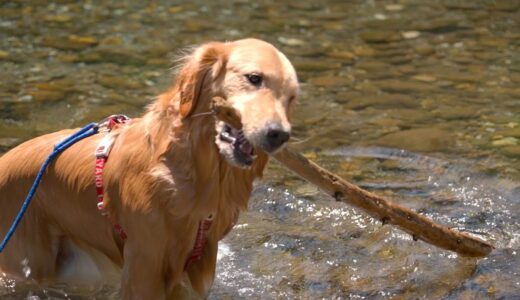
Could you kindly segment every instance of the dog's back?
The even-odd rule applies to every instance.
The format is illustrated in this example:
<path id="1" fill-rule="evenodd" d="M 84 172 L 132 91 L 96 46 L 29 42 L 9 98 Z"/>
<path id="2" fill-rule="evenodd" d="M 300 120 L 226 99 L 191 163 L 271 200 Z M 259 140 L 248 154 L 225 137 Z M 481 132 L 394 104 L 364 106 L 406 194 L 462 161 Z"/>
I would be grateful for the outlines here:
<path id="1" fill-rule="evenodd" d="M 63 275 L 70 277 L 86 276 L 71 271 L 74 260 L 81 261 L 84 267 L 89 264 L 87 257 L 80 249 L 69 240 L 68 236 L 80 237 L 86 234 L 95 236 L 92 231 L 98 228 L 91 218 L 81 211 L 83 198 L 90 198 L 92 208 L 95 208 L 94 194 L 90 197 L 85 197 L 85 193 L 78 193 L 79 189 L 87 192 L 90 188 L 88 174 L 93 177 L 93 148 L 89 140 L 72 146 L 71 150 L 60 155 L 48 168 L 34 197 L 17 229 L 0 256 L 0 270 L 15 277 L 40 279 L 57 277 L 61 269 Z M 30 140 L 12 149 L 0 158 L 0 237 L 4 237 L 15 218 L 43 162 L 52 151 L 55 144 L 72 133 L 72 130 L 64 130 Z M 83 268 L 88 276 L 96 273 L 93 268 Z M 90 155 L 81 155 L 91 149 Z M 71 172 L 72 167 L 76 170 Z"/>

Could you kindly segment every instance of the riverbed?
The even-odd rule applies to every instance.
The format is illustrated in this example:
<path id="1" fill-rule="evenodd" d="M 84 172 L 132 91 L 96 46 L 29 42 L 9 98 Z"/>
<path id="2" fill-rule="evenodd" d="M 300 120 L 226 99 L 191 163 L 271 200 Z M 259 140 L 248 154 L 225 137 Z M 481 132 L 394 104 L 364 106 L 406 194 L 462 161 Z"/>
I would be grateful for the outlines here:
<path id="1" fill-rule="evenodd" d="M 220 244 L 216 280 L 209 299 L 330 299 L 516 299 L 520 298 L 520 36 L 520 2 L 513 0 L 466 1 L 416 0 L 390 1 L 156 1 L 149 3 L 134 1 L 30 1 L 0 2 L 0 152 L 4 152 L 27 139 L 64 128 L 81 126 L 115 113 L 139 116 L 149 102 L 171 82 L 174 62 L 188 47 L 208 41 L 255 37 L 269 41 L 287 55 L 297 69 L 302 91 L 292 116 L 293 132 L 292 147 L 352 182 L 417 211 L 445 225 L 472 234 L 494 244 L 498 248 L 486 259 L 469 259 L 429 245 L 341 203 L 337 203 L 272 161 L 262 181 L 257 183 L 247 212 L 242 214 L 236 227 Z M 118 284 L 87 286 L 18 284 L 0 275 L 0 299 L 118 299 Z"/>

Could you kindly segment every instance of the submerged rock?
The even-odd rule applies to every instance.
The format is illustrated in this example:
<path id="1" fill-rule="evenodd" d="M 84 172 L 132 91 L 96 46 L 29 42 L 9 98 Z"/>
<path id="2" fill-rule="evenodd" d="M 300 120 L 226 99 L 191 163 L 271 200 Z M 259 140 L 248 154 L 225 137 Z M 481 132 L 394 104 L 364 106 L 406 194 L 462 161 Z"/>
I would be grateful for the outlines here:
<path id="1" fill-rule="evenodd" d="M 514 146 L 518 145 L 518 139 L 513 137 L 505 137 L 500 139 L 499 139 L 492 142 L 492 145 L 495 146 L 499 147 L 506 146 Z"/>
<path id="2" fill-rule="evenodd" d="M 367 31 L 360 34 L 361 39 L 368 43 L 385 43 L 401 41 L 403 37 L 399 32 L 395 31 Z"/>
<path id="3" fill-rule="evenodd" d="M 474 106 L 444 106 L 434 111 L 434 116 L 447 120 L 457 120 L 464 119 L 479 118 L 479 111 L 480 107 Z"/>
<path id="4" fill-rule="evenodd" d="M 143 84 L 133 79 L 116 76 L 104 75 L 102 75 L 97 78 L 97 82 L 102 85 L 109 88 L 118 89 L 138 89 L 143 87 Z"/>
<path id="5" fill-rule="evenodd" d="M 388 108 L 416 108 L 420 106 L 420 102 L 413 98 L 409 96 L 400 94 L 375 94 L 373 95 L 366 95 L 355 97 L 350 100 L 346 106 L 347 108 L 356 110 L 363 109 L 369 107 L 381 109 Z"/>
<path id="6" fill-rule="evenodd" d="M 66 94 L 64 91 L 54 90 L 35 90 L 27 92 L 29 96 L 30 95 L 33 100 L 40 102 L 55 102 L 64 99 Z"/>
<path id="7" fill-rule="evenodd" d="M 415 81 L 405 81 L 393 79 L 383 80 L 374 83 L 382 90 L 388 92 L 402 93 L 417 92 L 429 92 L 434 90 L 437 88 L 434 86 L 426 83 Z"/>
<path id="8" fill-rule="evenodd" d="M 509 157 L 518 158 L 520 158 L 520 145 L 515 145 L 513 146 L 506 146 L 500 149 L 500 152 L 505 155 Z"/>
<path id="9" fill-rule="evenodd" d="M 418 128 L 391 133 L 384 136 L 375 141 L 377 145 L 395 148 L 404 149 L 411 151 L 424 152 L 433 152 L 448 151 L 455 146 L 455 138 L 450 131 L 439 128 Z"/>
<path id="10" fill-rule="evenodd" d="M 329 76 L 317 77 L 309 79 L 309 83 L 319 87 L 336 87 L 351 86 L 354 81 L 354 79 L 350 77 L 341 76 L 337 75 L 339 76 Z"/>
<path id="11" fill-rule="evenodd" d="M 87 36 L 80 36 L 73 35 L 66 37 L 46 36 L 41 40 L 40 44 L 44 46 L 62 50 L 77 50 L 75 51 L 83 50 L 90 47 L 95 46 L 98 42 L 96 38 Z"/>

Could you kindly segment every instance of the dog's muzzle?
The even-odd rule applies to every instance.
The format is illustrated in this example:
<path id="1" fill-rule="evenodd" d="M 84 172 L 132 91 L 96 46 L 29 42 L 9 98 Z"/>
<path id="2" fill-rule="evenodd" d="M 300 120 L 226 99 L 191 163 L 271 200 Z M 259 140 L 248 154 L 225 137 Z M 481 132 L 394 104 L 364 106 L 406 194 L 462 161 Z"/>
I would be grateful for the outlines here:
<path id="1" fill-rule="evenodd" d="M 253 146 L 246 138 L 244 134 L 243 130 L 235 129 L 225 123 L 223 130 L 220 134 L 220 140 L 225 142 L 231 144 L 233 148 L 233 153 L 236 159 L 241 163 L 245 165 L 250 166 L 253 162 L 256 157 L 255 150 Z"/>

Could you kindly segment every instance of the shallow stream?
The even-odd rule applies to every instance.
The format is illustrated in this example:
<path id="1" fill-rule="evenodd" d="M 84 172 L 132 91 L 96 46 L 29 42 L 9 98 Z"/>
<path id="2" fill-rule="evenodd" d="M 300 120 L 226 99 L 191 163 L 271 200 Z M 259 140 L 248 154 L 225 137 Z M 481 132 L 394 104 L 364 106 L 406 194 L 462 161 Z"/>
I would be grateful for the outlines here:
<path id="1" fill-rule="evenodd" d="M 467 259 L 414 240 L 409 235 L 366 216 L 363 212 L 330 200 L 311 186 L 272 162 L 263 181 L 257 184 L 247 213 L 243 213 L 236 228 L 221 242 L 216 280 L 209 299 L 303 298 L 380 299 L 520 299 L 520 73 L 520 2 L 515 0 L 463 1 L 454 0 L 348 1 L 153 1 L 29 1 L 0 1 L 0 152 L 4 152 L 28 138 L 67 127 L 79 126 L 117 112 L 137 117 L 151 99 L 168 85 L 174 58 L 187 46 L 213 40 L 231 40 L 251 36 L 267 40 L 286 53 L 297 69 L 302 86 L 302 95 L 293 114 L 295 148 L 350 181 L 422 213 L 443 224 L 477 235 L 499 248 L 485 259 Z M 117 285 L 94 287 L 18 285 L 0 275 L 0 299 L 99 299 L 119 297 Z"/>

